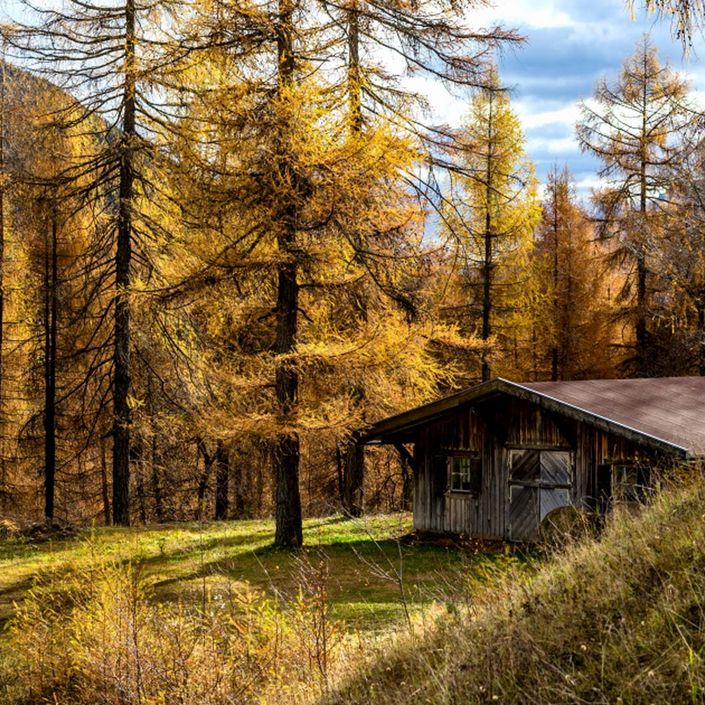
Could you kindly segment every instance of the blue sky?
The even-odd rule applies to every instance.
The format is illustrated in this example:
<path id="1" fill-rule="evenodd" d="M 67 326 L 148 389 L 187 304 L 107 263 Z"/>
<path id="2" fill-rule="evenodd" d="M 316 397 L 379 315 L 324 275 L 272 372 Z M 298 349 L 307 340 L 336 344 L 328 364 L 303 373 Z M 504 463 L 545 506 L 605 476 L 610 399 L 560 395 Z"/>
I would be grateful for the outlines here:
<path id="1" fill-rule="evenodd" d="M 513 89 L 513 106 L 521 118 L 527 141 L 527 153 L 536 165 L 537 174 L 542 182 L 553 165 L 568 165 L 584 197 L 597 182 L 598 161 L 590 155 L 581 153 L 576 141 L 574 126 L 579 116 L 578 101 L 592 95 L 596 81 L 602 77 L 615 77 L 626 57 L 632 53 L 644 33 L 649 33 L 659 50 L 660 58 L 688 77 L 697 101 L 705 108 L 705 42 L 700 35 L 696 38 L 689 57 L 684 59 L 681 45 L 671 37 L 669 23 L 658 21 L 637 7 L 633 18 L 623 0 L 506 0 L 471 14 L 468 19 L 473 25 L 485 27 L 497 24 L 516 29 L 528 40 L 522 48 L 506 51 L 500 59 L 500 70 L 504 83 Z M 467 98 L 449 95 L 439 83 L 419 77 L 408 81 L 418 90 L 429 94 L 433 105 L 438 106 L 436 119 L 457 126 L 466 112 Z"/>
<path id="2" fill-rule="evenodd" d="M 698 36 L 689 58 L 683 61 L 681 45 L 672 38 L 667 22 L 659 22 L 638 8 L 632 21 L 624 0 L 505 0 L 482 14 L 518 29 L 528 40 L 525 48 L 505 54 L 501 62 L 501 70 L 505 82 L 514 88 L 513 103 L 522 119 L 527 139 L 527 152 L 536 164 L 538 174 L 542 181 L 553 164 L 567 163 L 584 194 L 595 181 L 598 164 L 593 157 L 581 153 L 575 140 L 574 125 L 578 116 L 577 101 L 592 94 L 596 80 L 603 76 L 615 76 L 624 60 L 632 52 L 644 32 L 649 32 L 658 48 L 662 62 L 668 60 L 673 67 L 684 72 L 702 103 L 705 96 L 705 41 Z"/>

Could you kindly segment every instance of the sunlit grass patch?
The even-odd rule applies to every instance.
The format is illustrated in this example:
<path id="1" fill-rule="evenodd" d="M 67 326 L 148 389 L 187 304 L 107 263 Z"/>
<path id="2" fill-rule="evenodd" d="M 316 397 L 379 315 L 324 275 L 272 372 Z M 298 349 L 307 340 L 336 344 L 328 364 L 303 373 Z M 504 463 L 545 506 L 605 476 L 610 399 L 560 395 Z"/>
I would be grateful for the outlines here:
<path id="1" fill-rule="evenodd" d="M 359 616 L 363 627 L 378 626 L 403 615 L 405 609 L 431 602 L 451 587 L 461 588 L 468 571 L 481 575 L 502 556 L 473 554 L 450 547 L 399 541 L 411 528 L 410 514 L 374 515 L 354 521 L 338 515 L 306 520 L 304 528 L 307 544 L 299 555 L 272 549 L 274 530 L 272 521 L 195 522 L 144 527 L 122 528 L 104 527 L 84 530 L 78 537 L 38 543 L 17 539 L 0 542 L 0 618 L 7 619 L 35 580 L 48 581 L 66 571 L 85 570 L 109 562 L 135 565 L 151 587 L 155 601 L 201 604 L 210 595 L 226 590 L 259 591 L 273 599 L 290 600 L 296 596 L 300 580 L 298 572 L 301 559 L 326 565 L 328 595 L 335 618 L 350 622 L 353 628 Z"/>

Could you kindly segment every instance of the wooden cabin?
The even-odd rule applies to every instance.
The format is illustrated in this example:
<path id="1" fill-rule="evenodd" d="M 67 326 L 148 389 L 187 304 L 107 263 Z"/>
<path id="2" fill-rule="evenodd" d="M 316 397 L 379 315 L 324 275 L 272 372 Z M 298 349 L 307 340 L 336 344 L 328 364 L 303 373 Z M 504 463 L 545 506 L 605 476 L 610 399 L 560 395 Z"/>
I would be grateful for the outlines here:
<path id="1" fill-rule="evenodd" d="M 414 494 L 413 511 L 415 529 L 426 532 L 464 534 L 479 538 L 529 542 L 536 538 L 540 523 L 550 511 L 567 504 L 605 512 L 614 498 L 632 500 L 645 490 L 656 465 L 671 466 L 677 461 L 705 457 L 705 377 L 517 383 L 498 378 L 375 423 L 361 438 L 363 444 L 393 444 L 405 454 L 413 443 Z"/>

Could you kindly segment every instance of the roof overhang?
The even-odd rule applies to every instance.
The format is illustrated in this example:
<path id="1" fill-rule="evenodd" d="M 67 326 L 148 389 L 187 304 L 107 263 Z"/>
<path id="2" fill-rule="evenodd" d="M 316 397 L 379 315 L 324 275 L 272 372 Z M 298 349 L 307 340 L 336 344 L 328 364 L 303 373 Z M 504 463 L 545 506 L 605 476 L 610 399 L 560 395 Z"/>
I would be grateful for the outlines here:
<path id="1" fill-rule="evenodd" d="M 623 424 L 522 385 L 502 378 L 496 378 L 399 414 L 383 419 L 360 433 L 359 442 L 366 444 L 378 444 L 395 443 L 412 440 L 418 430 L 432 422 L 451 416 L 460 409 L 470 407 L 497 395 L 506 395 L 532 402 L 543 408 L 572 419 L 586 423 L 598 429 L 624 437 L 665 453 L 683 458 L 697 457 L 687 448 L 632 427 Z"/>

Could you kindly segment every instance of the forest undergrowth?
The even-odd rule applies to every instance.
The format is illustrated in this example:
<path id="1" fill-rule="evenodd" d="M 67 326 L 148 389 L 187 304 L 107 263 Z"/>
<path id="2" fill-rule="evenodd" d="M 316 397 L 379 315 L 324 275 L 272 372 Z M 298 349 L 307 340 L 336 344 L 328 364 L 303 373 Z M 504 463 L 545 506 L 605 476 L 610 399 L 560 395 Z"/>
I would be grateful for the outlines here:
<path id="1" fill-rule="evenodd" d="M 585 538 L 531 565 L 504 554 L 491 561 L 460 562 L 438 577 L 435 599 L 418 603 L 403 574 L 403 562 L 394 562 L 390 553 L 361 558 L 399 584 L 398 601 L 409 600 L 400 618 L 372 631 L 353 627 L 331 614 L 331 585 L 335 578 L 325 554 L 313 551 L 295 558 L 295 589 L 277 599 L 259 590 L 211 591 L 205 581 L 200 601 L 158 601 L 142 567 L 108 562 L 100 568 L 61 575 L 61 589 L 50 583 L 36 585 L 8 626 L 2 669 L 4 703 L 60 703 L 64 705 L 113 704 L 338 703 L 396 703 L 400 700 L 429 703 L 700 703 L 703 699 L 705 634 L 705 488 L 691 479 L 660 494 L 641 513 L 619 508 L 600 538 Z"/>
<path id="2" fill-rule="evenodd" d="M 351 664 L 371 659 L 400 633 L 415 633 L 451 592 L 458 601 L 514 564 L 526 563 L 522 555 L 498 550 L 484 554 L 473 542 L 421 541 L 408 533 L 409 517 L 403 514 L 374 516 L 355 521 L 337 517 L 305 521 L 311 543 L 297 554 L 272 549 L 273 522 L 254 521 L 92 530 L 80 537 L 54 542 L 5 541 L 0 547 L 5 570 L 0 591 L 15 598 L 13 608 L 4 612 L 5 628 L 0 640 L 0 700 L 15 704 L 61 703 L 68 705 L 95 703 L 189 703 L 198 704 L 304 701 L 325 696 L 346 677 Z"/>

